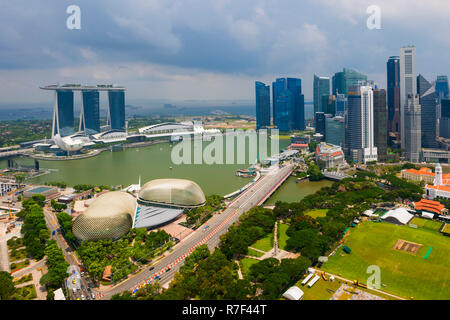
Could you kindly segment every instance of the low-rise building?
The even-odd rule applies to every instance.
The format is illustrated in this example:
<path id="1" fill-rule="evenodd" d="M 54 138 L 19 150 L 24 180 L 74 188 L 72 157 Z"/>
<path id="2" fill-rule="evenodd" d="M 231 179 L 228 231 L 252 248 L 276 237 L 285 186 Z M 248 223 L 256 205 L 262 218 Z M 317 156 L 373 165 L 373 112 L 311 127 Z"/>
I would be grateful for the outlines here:
<path id="1" fill-rule="evenodd" d="M 344 154 L 341 147 L 323 142 L 322 142 L 316 146 L 316 150 L 315 154 L 316 158 L 316 162 L 323 161 L 326 168 L 335 168 L 345 164 Z"/>

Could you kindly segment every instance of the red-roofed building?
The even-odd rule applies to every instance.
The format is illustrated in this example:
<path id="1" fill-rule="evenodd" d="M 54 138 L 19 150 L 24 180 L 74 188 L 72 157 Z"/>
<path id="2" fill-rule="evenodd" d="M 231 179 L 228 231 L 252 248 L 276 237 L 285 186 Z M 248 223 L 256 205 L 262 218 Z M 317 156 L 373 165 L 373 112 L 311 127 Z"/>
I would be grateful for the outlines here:
<path id="1" fill-rule="evenodd" d="M 340 166 L 345 165 L 345 161 L 344 154 L 341 147 L 323 142 L 322 142 L 316 146 L 316 150 L 315 154 L 316 158 L 316 161 L 321 161 L 325 162 L 325 168 L 336 168 Z"/>
<path id="2" fill-rule="evenodd" d="M 415 209 L 418 210 L 425 211 L 441 215 L 442 213 L 447 211 L 444 205 L 437 201 L 430 200 L 424 199 L 422 199 L 418 202 L 414 202 Z"/>

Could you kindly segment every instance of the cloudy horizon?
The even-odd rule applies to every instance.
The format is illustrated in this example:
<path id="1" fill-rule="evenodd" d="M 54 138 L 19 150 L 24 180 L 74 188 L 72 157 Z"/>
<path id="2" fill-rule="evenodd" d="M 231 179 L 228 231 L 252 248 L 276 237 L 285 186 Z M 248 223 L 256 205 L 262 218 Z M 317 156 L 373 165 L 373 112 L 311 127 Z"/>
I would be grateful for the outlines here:
<path id="1" fill-rule="evenodd" d="M 233 0 L 131 0 L 126 2 L 99 0 L 94 2 L 85 0 L 52 2 L 43 0 L 29 1 L 17 0 L 0 4 L 0 103 L 39 103 L 51 100 L 48 92 L 39 91 L 39 86 L 56 83 L 81 83 L 85 84 L 114 83 L 127 87 L 127 100 L 153 99 L 182 100 L 254 100 L 254 80 L 270 84 L 275 78 L 288 76 L 301 78 L 306 100 L 312 100 L 313 73 L 330 77 L 343 68 L 351 68 L 364 73 L 382 87 L 386 88 L 386 62 L 390 55 L 398 55 L 401 45 L 416 45 L 418 71 L 431 81 L 439 74 L 447 75 L 450 68 L 450 37 L 446 31 L 450 29 L 450 22 L 447 18 L 450 2 L 443 0 L 418 1 L 317 0 L 294 1 L 276 0 L 239 1 Z M 66 26 L 66 8 L 74 3 L 81 8 L 81 30 L 69 30 Z M 372 4 L 381 8 L 381 30 L 369 30 L 365 24 L 369 15 L 365 11 Z"/>

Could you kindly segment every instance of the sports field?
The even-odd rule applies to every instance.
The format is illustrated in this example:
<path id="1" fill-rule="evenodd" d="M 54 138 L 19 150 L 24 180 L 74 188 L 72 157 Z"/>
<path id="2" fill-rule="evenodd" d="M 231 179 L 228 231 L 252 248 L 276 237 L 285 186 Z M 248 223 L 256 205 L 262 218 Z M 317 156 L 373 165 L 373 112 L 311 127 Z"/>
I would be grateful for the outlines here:
<path id="1" fill-rule="evenodd" d="M 414 224 L 418 226 L 419 228 L 423 228 L 436 231 L 439 231 L 442 226 L 443 223 L 438 221 L 430 220 L 418 217 L 414 217 L 410 222 L 410 224 Z"/>
<path id="2" fill-rule="evenodd" d="M 350 280 L 358 279 L 365 284 L 369 275 L 366 271 L 368 266 L 373 265 L 380 266 L 382 290 L 405 298 L 422 299 L 450 299 L 450 238 L 443 235 L 437 231 L 433 231 L 424 228 L 414 229 L 407 226 L 399 226 L 388 223 L 376 223 L 367 221 L 350 230 L 344 244 L 351 248 L 351 253 L 347 254 L 343 252 L 341 247 L 334 256 L 329 258 L 328 262 L 323 264 L 322 269 L 333 274 L 339 275 Z M 402 240 L 422 245 L 416 255 L 403 250 L 397 250 L 393 249 L 398 240 Z M 428 258 L 424 259 L 431 246 L 432 248 Z"/>

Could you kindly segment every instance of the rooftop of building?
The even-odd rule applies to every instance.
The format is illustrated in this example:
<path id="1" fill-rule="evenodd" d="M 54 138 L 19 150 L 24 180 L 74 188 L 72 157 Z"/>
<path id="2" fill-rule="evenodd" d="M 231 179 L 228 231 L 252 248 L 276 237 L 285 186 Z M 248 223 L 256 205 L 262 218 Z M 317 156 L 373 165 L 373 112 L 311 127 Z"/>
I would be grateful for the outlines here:
<path id="1" fill-rule="evenodd" d="M 103 85 L 92 85 L 70 84 L 62 84 L 64 85 L 57 84 L 53 84 L 55 85 L 51 85 L 41 86 L 40 89 L 47 90 L 71 90 L 80 91 L 85 90 L 106 91 L 125 91 L 126 89 L 125 87 L 116 85 L 115 84 Z"/>

